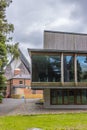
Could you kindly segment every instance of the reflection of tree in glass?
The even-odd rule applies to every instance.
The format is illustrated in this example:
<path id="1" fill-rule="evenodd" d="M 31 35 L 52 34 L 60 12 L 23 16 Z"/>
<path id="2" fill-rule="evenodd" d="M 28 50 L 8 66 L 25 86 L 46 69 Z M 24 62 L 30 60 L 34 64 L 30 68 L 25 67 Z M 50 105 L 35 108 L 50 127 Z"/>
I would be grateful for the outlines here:
<path id="1" fill-rule="evenodd" d="M 87 81 L 87 71 L 85 71 L 83 76 L 83 80 Z"/>
<path id="2" fill-rule="evenodd" d="M 46 81 L 47 83 L 47 81 L 51 82 L 56 81 L 60 81 L 60 76 L 61 78 L 60 73 L 61 73 L 60 69 L 61 71 L 60 56 L 48 56 L 42 55 L 44 56 L 40 55 L 36 55 L 38 56 L 32 56 L 32 64 L 33 72 L 32 76 L 35 81 L 39 81 L 37 80 L 42 81 Z M 37 79 L 38 80 L 35 79 L 36 77 Z"/>
<path id="3" fill-rule="evenodd" d="M 77 61 L 77 74 L 78 82 L 81 81 L 82 69 L 80 65 L 80 63 L 78 59 Z"/>
<path id="4" fill-rule="evenodd" d="M 69 66 L 70 76 L 70 80 L 73 81 L 74 79 L 74 57 L 72 55 L 71 58 L 69 62 Z"/>
<path id="5" fill-rule="evenodd" d="M 87 56 L 85 56 L 84 62 L 85 68 L 83 73 L 83 77 L 82 77 L 84 82 L 85 80 L 87 83 Z"/>
<path id="6" fill-rule="evenodd" d="M 33 70 L 32 77 L 34 81 L 38 81 L 38 80 L 42 81 L 46 80 L 46 70 L 47 66 L 46 68 L 47 64 L 47 57 L 45 56 L 38 55 L 36 56 L 32 56 L 32 68 Z"/>
<path id="7" fill-rule="evenodd" d="M 57 81 L 55 82 L 62 80 L 60 79 L 61 77 L 61 66 L 60 62 L 61 62 L 60 60 L 60 56 L 49 56 L 48 60 L 49 58 L 48 63 L 48 81 Z"/>
<path id="8" fill-rule="evenodd" d="M 65 82 L 69 82 L 74 81 L 74 57 L 72 56 L 64 56 L 64 80 Z"/>

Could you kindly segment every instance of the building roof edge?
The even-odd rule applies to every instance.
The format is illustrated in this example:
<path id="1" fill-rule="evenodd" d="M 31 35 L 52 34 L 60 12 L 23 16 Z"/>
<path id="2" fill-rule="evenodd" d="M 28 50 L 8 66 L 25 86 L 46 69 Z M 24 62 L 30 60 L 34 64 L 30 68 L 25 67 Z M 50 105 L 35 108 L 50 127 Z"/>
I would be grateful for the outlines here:
<path id="1" fill-rule="evenodd" d="M 68 32 L 64 31 L 66 32 L 62 31 L 56 31 L 48 30 L 44 30 L 44 32 L 55 33 L 67 34 L 80 35 L 86 35 L 87 37 L 87 34 L 85 33 L 72 32 Z"/>

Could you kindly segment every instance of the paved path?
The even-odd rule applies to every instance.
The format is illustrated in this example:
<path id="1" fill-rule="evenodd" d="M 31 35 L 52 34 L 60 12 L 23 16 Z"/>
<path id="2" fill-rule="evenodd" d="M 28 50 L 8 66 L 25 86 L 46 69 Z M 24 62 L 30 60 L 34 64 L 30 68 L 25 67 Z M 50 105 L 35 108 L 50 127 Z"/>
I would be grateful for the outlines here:
<path id="1" fill-rule="evenodd" d="M 10 112 L 13 111 L 25 101 L 18 99 L 11 99 L 9 98 L 5 99 L 7 98 L 3 99 L 3 103 L 1 104 L 0 105 L 0 115 L 6 115 Z"/>
<path id="2" fill-rule="evenodd" d="M 30 114 L 36 114 L 41 113 L 41 109 L 44 109 L 42 105 L 38 105 L 34 104 L 40 99 L 25 99 L 27 100 L 21 99 L 17 99 L 5 98 L 4 100 L 3 98 L 3 102 L 4 103 L 0 104 L 0 116 L 5 115 L 9 115 L 22 114 L 22 115 L 25 114 L 23 115 Z"/>
<path id="3" fill-rule="evenodd" d="M 4 99 L 2 104 L 0 104 L 0 116 L 5 115 L 17 115 L 15 114 L 20 115 L 25 115 L 40 114 L 53 114 L 62 113 L 71 112 L 69 113 L 78 112 L 87 112 L 86 110 L 64 110 L 50 109 L 46 109 L 42 106 L 44 105 L 38 105 L 34 104 L 39 100 L 37 99 L 26 99 L 26 103 L 24 100 L 25 99 L 11 99 L 7 98 L 9 99 Z"/>

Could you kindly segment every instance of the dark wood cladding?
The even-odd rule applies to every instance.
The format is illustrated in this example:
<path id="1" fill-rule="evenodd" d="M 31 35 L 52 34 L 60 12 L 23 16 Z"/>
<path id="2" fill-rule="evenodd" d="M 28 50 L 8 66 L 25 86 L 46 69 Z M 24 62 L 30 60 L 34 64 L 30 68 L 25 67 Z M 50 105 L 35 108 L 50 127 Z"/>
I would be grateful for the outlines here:
<path id="1" fill-rule="evenodd" d="M 45 82 L 32 82 L 31 84 L 32 88 L 36 87 L 34 88 L 38 87 L 36 88 L 42 87 L 47 88 L 45 87 L 50 87 L 48 88 L 53 87 L 57 87 L 55 88 L 62 87 L 60 88 L 65 87 L 70 87 L 68 88 L 75 87 L 83 87 L 81 88 L 86 87 L 87 87 L 87 82 L 76 82 L 78 83 L 72 82 L 63 82 L 65 83 L 59 82 L 47 82 L 49 83 Z"/>
<path id="2" fill-rule="evenodd" d="M 72 50 L 76 51 L 74 50 L 79 51 L 87 51 L 87 34 L 72 33 L 59 32 L 45 31 L 44 34 L 44 49 L 52 49 L 65 50 L 74 51 Z"/>
<path id="3" fill-rule="evenodd" d="M 31 57 L 34 55 L 40 56 L 41 55 L 47 55 L 45 56 L 49 55 L 47 56 L 54 56 L 52 55 L 56 56 L 54 55 L 60 55 L 62 53 L 60 52 L 45 52 L 47 51 L 43 52 L 37 51 L 39 52 L 31 52 Z"/>
<path id="4" fill-rule="evenodd" d="M 31 85 L 32 87 L 36 87 L 39 86 L 37 87 L 41 86 L 46 87 L 51 86 L 49 87 L 53 86 L 51 87 L 56 86 L 62 86 L 61 82 L 32 82 Z"/>

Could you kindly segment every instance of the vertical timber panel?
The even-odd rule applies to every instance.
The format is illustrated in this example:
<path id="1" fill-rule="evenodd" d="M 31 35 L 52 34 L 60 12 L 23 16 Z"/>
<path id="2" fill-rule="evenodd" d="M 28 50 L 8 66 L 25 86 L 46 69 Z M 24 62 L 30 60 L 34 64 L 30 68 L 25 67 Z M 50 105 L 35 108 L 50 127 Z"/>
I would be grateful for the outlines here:
<path id="1" fill-rule="evenodd" d="M 87 50 L 87 34 L 83 34 L 73 33 L 57 32 L 48 32 L 50 31 L 46 32 L 45 30 L 44 34 L 45 32 L 44 37 L 44 49 L 49 49 L 64 50 L 70 50 L 68 51 L 72 50 L 70 51 L 74 50 L 85 51 Z"/>

